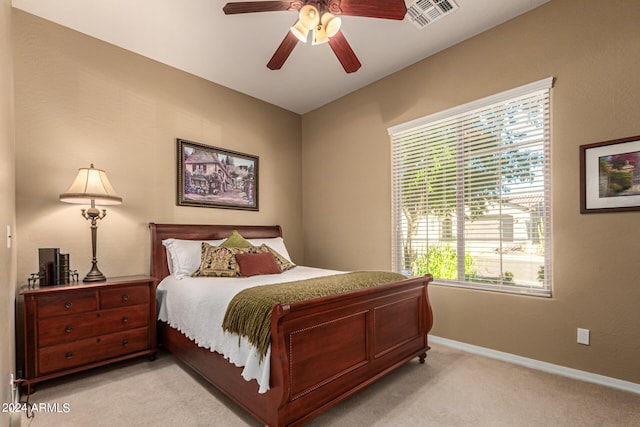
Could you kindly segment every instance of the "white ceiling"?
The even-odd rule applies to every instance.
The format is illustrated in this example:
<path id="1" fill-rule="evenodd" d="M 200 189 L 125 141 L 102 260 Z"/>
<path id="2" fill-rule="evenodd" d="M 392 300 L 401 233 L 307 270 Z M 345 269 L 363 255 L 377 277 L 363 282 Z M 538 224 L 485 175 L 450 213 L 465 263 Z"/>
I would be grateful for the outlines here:
<path id="1" fill-rule="evenodd" d="M 543 4 L 550 0 L 454 0 L 459 8 L 421 30 L 407 19 L 400 21 L 345 16 L 342 22 L 342 31 L 363 65 L 356 73 L 346 74 L 328 44 L 315 46 L 299 43 L 281 70 L 271 71 L 265 66 L 297 17 L 296 12 L 270 12 L 224 16 L 222 8 L 227 1 L 201 0 L 13 0 L 12 5 L 17 8 L 251 96 L 300 114 L 310 111 L 429 56 Z"/>

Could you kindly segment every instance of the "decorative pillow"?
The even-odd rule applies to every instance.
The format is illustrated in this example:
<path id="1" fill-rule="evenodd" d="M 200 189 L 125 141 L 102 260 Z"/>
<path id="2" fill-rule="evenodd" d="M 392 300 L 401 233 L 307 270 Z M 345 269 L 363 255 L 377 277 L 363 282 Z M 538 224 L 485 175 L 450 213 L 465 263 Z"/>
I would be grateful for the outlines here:
<path id="1" fill-rule="evenodd" d="M 162 244 L 166 247 L 168 265 L 170 273 L 177 278 L 189 277 L 199 266 L 201 262 L 201 249 L 203 241 L 199 240 L 185 240 L 169 238 L 162 241 Z M 220 240 L 210 240 L 206 242 L 212 245 L 216 246 L 224 242 L 224 238 Z"/>
<path id="2" fill-rule="evenodd" d="M 231 234 L 224 242 L 220 244 L 221 247 L 238 248 L 249 248 L 253 246 L 252 244 L 243 237 L 234 229 Z"/>
<path id="3" fill-rule="evenodd" d="M 234 255 L 238 264 L 241 276 L 246 277 L 257 275 L 270 274 L 280 274 L 282 271 L 279 266 L 273 253 L 269 252 L 263 252 L 259 253 L 238 253 Z"/>
<path id="4" fill-rule="evenodd" d="M 240 253 L 246 253 L 253 248 L 234 248 L 219 246 L 212 246 L 203 241 L 202 246 L 202 256 L 201 263 L 198 269 L 192 273 L 191 277 L 232 277 L 239 276 L 240 270 L 234 255 Z"/>
<path id="5" fill-rule="evenodd" d="M 273 254 L 277 263 L 281 270 L 281 271 L 285 271 L 294 268 L 296 265 L 284 257 L 276 251 L 270 247 L 265 244 L 263 244 L 257 248 L 259 252 L 269 252 Z"/>
<path id="6" fill-rule="evenodd" d="M 275 237 L 277 238 L 255 239 L 247 239 L 252 245 L 258 247 L 265 244 L 271 248 L 276 251 L 285 258 L 291 262 L 291 257 L 289 254 L 282 237 Z"/>

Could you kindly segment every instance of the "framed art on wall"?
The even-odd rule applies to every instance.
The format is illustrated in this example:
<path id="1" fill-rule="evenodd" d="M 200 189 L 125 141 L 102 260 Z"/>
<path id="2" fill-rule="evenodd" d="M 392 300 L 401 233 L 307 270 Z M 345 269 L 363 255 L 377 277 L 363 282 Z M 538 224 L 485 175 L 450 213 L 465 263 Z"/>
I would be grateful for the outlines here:
<path id="1" fill-rule="evenodd" d="M 232 209 L 251 210 L 258 211 L 258 169 L 259 157 L 209 146 L 177 138 L 178 179 L 177 204 L 183 206 L 189 206 Z"/>
<path id="2" fill-rule="evenodd" d="M 584 145 L 580 146 L 580 165 L 581 213 L 619 212 L 640 210 L 640 136 L 626 138 Z"/>

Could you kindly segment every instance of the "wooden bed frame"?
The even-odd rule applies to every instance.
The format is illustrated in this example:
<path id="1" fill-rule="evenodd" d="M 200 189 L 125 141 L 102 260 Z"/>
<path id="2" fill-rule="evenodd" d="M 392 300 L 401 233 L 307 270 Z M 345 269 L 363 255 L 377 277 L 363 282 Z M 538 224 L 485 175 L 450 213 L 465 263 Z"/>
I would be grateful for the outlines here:
<path id="1" fill-rule="evenodd" d="M 163 322 L 158 322 L 158 331 L 161 344 L 179 359 L 206 379 L 265 425 L 274 427 L 299 425 L 306 422 L 415 357 L 424 363 L 428 348 L 427 335 L 432 325 L 432 313 L 426 289 L 433 276 L 427 275 L 373 288 L 288 305 L 280 304 L 274 308 L 271 320 L 270 390 L 259 395 L 257 381 L 245 381 L 241 376 L 242 369 L 231 364 L 219 354 L 199 347 L 184 335 Z M 226 239 L 234 229 L 248 239 L 281 237 L 282 233 L 280 226 L 178 225 L 151 223 L 151 274 L 159 281 L 169 275 L 166 254 L 161 241 L 168 238 L 199 240 Z"/>

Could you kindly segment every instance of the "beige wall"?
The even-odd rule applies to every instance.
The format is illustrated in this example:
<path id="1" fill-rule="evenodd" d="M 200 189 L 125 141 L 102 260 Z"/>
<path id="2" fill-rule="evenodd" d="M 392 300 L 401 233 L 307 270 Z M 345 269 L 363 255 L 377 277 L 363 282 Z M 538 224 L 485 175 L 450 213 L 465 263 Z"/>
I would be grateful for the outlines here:
<path id="1" fill-rule="evenodd" d="M 0 402 L 7 403 L 12 401 L 8 386 L 11 374 L 15 372 L 14 305 L 16 268 L 15 255 L 15 243 L 10 250 L 6 244 L 6 225 L 15 230 L 15 172 L 14 161 L 15 157 L 14 126 L 13 54 L 11 31 L 12 25 L 10 0 L 0 0 L 0 7 L 0 311 L 1 315 L 0 322 L 0 386 Z M 9 414 L 2 412 L 0 416 L 0 425 L 9 425 Z"/>
<path id="2" fill-rule="evenodd" d="M 640 212 L 581 215 L 579 211 L 579 145 L 640 134 L 640 54 L 640 2 L 626 0 L 610 1 L 604 9 L 600 1 L 553 0 L 543 6 L 332 103 L 303 116 L 303 211 L 306 263 L 335 269 L 391 269 L 390 242 L 391 229 L 390 144 L 386 128 L 553 75 L 557 79 L 552 92 L 553 298 L 536 298 L 433 286 L 430 290 L 434 313 L 434 335 L 625 380 L 640 384 L 640 278 L 637 267 L 640 248 Z M 591 329 L 591 346 L 576 344 L 577 327 Z"/>
<path id="3" fill-rule="evenodd" d="M 171 68 L 14 9 L 16 76 L 16 147 L 17 213 L 20 241 L 18 256 L 18 282 L 24 282 L 29 274 L 37 270 L 37 247 L 58 247 L 71 254 L 71 264 L 83 277 L 91 266 L 90 224 L 79 215 L 81 206 L 59 202 L 58 197 L 71 183 L 78 169 L 93 163 L 106 171 L 115 189 L 124 199 L 123 205 L 108 207 L 108 216 L 98 224 L 98 266 L 107 277 L 149 272 L 149 241 L 148 222 L 166 223 L 281 224 L 294 261 L 302 261 L 302 232 L 300 167 L 301 133 L 300 116 Z M 259 156 L 259 212 L 176 206 L 176 137 Z"/>

